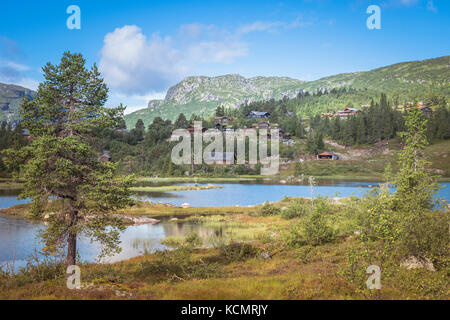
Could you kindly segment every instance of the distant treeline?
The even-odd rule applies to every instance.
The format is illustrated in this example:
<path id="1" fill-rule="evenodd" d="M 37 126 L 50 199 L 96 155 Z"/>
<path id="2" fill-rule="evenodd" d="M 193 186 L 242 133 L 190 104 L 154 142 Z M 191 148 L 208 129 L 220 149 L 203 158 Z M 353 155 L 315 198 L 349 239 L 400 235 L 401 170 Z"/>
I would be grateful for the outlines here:
<path id="1" fill-rule="evenodd" d="M 402 111 L 391 108 L 392 104 L 387 99 L 386 95 L 382 94 L 380 100 L 376 103 L 372 100 L 370 106 L 361 109 L 357 114 L 346 119 L 324 117 L 317 115 L 311 119 L 310 124 L 312 129 L 317 132 L 318 131 L 336 141 L 348 146 L 369 144 L 373 144 L 383 140 L 390 139 L 396 137 L 397 133 L 405 130 L 404 117 L 408 110 Z M 428 135 L 428 140 L 439 139 L 446 139 L 450 138 L 450 116 L 446 107 L 446 103 L 444 99 L 435 108 L 434 112 L 427 115 Z"/>
<path id="2" fill-rule="evenodd" d="M 1 150 L 2 151 L 12 146 L 19 147 L 24 145 L 27 143 L 23 136 L 22 128 L 21 128 L 20 124 L 14 127 L 10 123 L 9 125 L 6 121 L 2 121 L 0 125 L 0 176 L 7 174 L 6 173 L 6 169 L 2 160 Z"/>
<path id="3" fill-rule="evenodd" d="M 227 116 L 234 119 L 227 126 L 233 129 L 251 127 L 253 122 L 268 121 L 272 125 L 277 125 L 285 132 L 298 139 L 306 139 L 307 151 L 312 155 L 325 149 L 323 140 L 326 136 L 342 144 L 350 146 L 375 144 L 380 141 L 396 137 L 398 133 L 405 130 L 404 117 L 406 111 L 400 111 L 391 107 L 399 101 L 390 101 L 384 93 L 376 102 L 371 98 L 369 106 L 357 108 L 361 111 L 347 119 L 323 117 L 316 113 L 302 120 L 301 116 L 307 108 L 307 103 L 324 97 L 338 99 L 352 95 L 367 94 L 364 90 L 342 88 L 318 91 L 313 94 L 301 93 L 294 99 L 271 100 L 263 102 L 255 102 L 247 104 L 238 109 L 216 108 L 215 116 Z M 99 149 L 105 149 L 109 151 L 113 161 L 121 162 L 123 171 L 149 175 L 184 175 L 186 171 L 192 171 L 192 166 L 176 166 L 169 160 L 174 143 L 168 141 L 174 129 L 187 128 L 196 121 L 202 121 L 204 128 L 215 128 L 216 124 L 214 115 L 204 118 L 194 114 L 187 119 L 184 114 L 180 114 L 175 122 L 158 117 L 146 128 L 143 121 L 139 119 L 132 130 L 127 130 L 124 120 L 118 128 L 105 129 L 102 133 L 102 140 L 99 145 Z M 428 140 L 450 138 L 450 118 L 446 98 L 431 95 L 423 102 L 433 107 L 434 112 L 428 115 Z M 20 125 L 14 128 L 3 122 L 0 129 L 0 151 L 8 147 L 26 143 Z M 223 167 L 198 165 L 194 167 L 195 173 L 216 174 L 257 174 L 258 168 L 251 169 L 245 166 Z M 270 113 L 270 119 L 248 119 L 247 114 L 251 111 L 262 111 Z M 281 151 L 284 155 L 294 155 L 296 150 L 283 147 Z M 0 157 L 0 173 L 5 170 Z M 352 103 L 348 102 L 344 107 L 355 107 Z"/>

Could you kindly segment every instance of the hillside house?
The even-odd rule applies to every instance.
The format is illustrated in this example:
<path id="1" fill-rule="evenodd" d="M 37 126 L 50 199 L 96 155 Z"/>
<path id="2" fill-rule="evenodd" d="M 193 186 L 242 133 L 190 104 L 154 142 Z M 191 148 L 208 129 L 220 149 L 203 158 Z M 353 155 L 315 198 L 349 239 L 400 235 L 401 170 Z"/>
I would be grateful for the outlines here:
<path id="1" fill-rule="evenodd" d="M 259 122 L 257 125 L 257 128 L 260 129 L 268 129 L 270 128 L 270 124 L 268 122 L 262 121 L 263 122 Z"/>
<path id="2" fill-rule="evenodd" d="M 322 113 L 321 116 L 321 118 L 330 118 L 334 117 L 334 114 L 332 113 Z"/>
<path id="3" fill-rule="evenodd" d="M 317 160 L 339 160 L 339 157 L 336 155 L 332 153 L 328 152 L 323 152 L 319 154 L 316 157 Z"/>
<path id="4" fill-rule="evenodd" d="M 268 119 L 270 117 L 270 113 L 269 112 L 251 111 L 247 114 L 247 118 L 250 119 Z"/>
<path id="5" fill-rule="evenodd" d="M 190 125 L 187 129 L 191 135 L 192 134 L 193 134 L 195 130 L 194 127 L 195 126 Z M 202 133 L 203 133 L 208 130 L 207 128 L 203 127 L 202 129 Z"/>
<path id="6" fill-rule="evenodd" d="M 130 134 L 130 130 L 126 129 L 116 129 L 115 132 L 121 134 Z"/>
<path id="7" fill-rule="evenodd" d="M 22 129 L 22 135 L 24 139 L 28 141 L 32 141 L 32 139 L 30 135 L 28 130 L 26 129 Z"/>
<path id="8" fill-rule="evenodd" d="M 419 102 L 417 106 L 418 108 L 418 109 L 422 111 L 424 115 L 428 115 L 427 116 L 432 114 L 433 112 L 432 108 L 430 108 L 430 107 L 426 105 L 421 102 L 420 103 Z"/>
<path id="9" fill-rule="evenodd" d="M 215 117 L 215 120 L 216 124 L 227 124 L 235 120 L 233 119 L 235 118 L 224 116 L 220 116 L 222 117 Z"/>
<path id="10" fill-rule="evenodd" d="M 416 107 L 423 112 L 424 115 L 430 115 L 433 113 L 433 109 L 422 102 L 418 102 L 420 103 L 417 103 Z M 394 109 L 401 111 L 401 112 L 408 111 L 415 106 L 414 103 L 410 102 L 407 102 L 405 106 L 401 105 L 393 106 L 393 110 Z"/>
<path id="11" fill-rule="evenodd" d="M 360 112 L 358 109 L 350 108 L 345 108 L 344 110 L 340 110 L 334 115 L 342 118 L 346 118 L 350 116 L 355 115 Z"/>
<path id="12" fill-rule="evenodd" d="M 104 150 L 102 156 L 100 157 L 100 161 L 105 162 L 110 162 L 112 158 L 111 157 L 108 151 L 106 150 Z"/>

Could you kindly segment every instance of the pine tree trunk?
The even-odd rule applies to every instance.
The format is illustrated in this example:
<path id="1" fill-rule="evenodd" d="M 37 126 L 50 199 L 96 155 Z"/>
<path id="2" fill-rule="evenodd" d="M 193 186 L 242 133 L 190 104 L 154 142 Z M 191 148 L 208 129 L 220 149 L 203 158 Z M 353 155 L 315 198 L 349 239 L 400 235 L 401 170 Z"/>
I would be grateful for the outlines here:
<path id="1" fill-rule="evenodd" d="M 67 264 L 68 266 L 77 264 L 76 263 L 76 243 L 77 237 L 76 233 L 70 232 L 69 231 L 68 243 L 67 262 Z"/>
<path id="2" fill-rule="evenodd" d="M 70 227 L 68 238 L 67 264 L 68 266 L 77 264 L 76 263 L 77 238 L 77 234 L 73 229 L 73 227 L 76 226 L 77 222 L 78 215 L 78 211 L 74 206 L 72 201 L 70 201 L 69 204 L 69 229 Z"/>

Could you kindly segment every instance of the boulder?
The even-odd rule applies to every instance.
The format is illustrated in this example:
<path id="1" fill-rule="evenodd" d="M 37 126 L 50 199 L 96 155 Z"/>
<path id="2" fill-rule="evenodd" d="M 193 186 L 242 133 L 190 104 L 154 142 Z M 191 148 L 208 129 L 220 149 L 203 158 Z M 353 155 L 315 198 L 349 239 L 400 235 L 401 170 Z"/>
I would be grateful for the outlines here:
<path id="1" fill-rule="evenodd" d="M 401 261 L 400 266 L 405 268 L 409 270 L 416 269 L 424 268 L 429 271 L 435 271 L 435 269 L 433 263 L 427 258 L 420 258 L 410 255 Z"/>

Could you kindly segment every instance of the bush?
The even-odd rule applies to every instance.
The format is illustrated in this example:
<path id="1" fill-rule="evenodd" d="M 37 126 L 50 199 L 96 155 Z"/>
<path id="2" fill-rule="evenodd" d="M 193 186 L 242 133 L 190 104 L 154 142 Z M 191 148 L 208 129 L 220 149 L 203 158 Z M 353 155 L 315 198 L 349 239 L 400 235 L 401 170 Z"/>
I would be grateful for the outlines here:
<path id="1" fill-rule="evenodd" d="M 287 209 L 281 211 L 281 217 L 284 219 L 290 219 L 299 218 L 305 216 L 307 212 L 307 209 L 303 206 L 296 204 L 292 204 L 294 205 L 290 205 Z"/>
<path id="2" fill-rule="evenodd" d="M 400 235 L 398 243 L 398 250 L 403 256 L 412 255 L 418 257 L 428 258 L 432 259 L 434 263 L 444 263 L 448 258 L 450 240 L 449 227 L 449 216 L 448 212 L 440 211 L 425 211 L 420 213 L 405 215 L 402 221 Z"/>
<path id="3" fill-rule="evenodd" d="M 331 212 L 333 209 L 329 202 L 328 202 L 327 198 L 324 198 L 320 196 L 317 197 L 317 198 L 313 200 L 313 210 L 318 213 L 323 215 L 331 213 Z"/>
<path id="4" fill-rule="evenodd" d="M 240 261 L 255 257 L 259 253 L 259 249 L 254 246 L 250 244 L 244 243 L 232 243 L 232 244 L 220 246 L 219 249 L 221 256 L 225 258 L 226 261 L 231 262 L 236 261 Z"/>
<path id="5" fill-rule="evenodd" d="M 271 216 L 275 215 L 280 214 L 281 210 L 278 208 L 272 205 L 268 202 L 267 201 L 259 208 L 258 213 L 258 215 L 263 216 Z"/>
<path id="6" fill-rule="evenodd" d="M 331 242 L 334 237 L 333 230 L 329 227 L 323 214 L 315 210 L 308 218 L 303 225 L 305 240 L 307 244 L 315 246 L 320 245 Z"/>
<path id="7" fill-rule="evenodd" d="M 287 246 L 291 248 L 293 248 L 301 246 L 305 244 L 305 243 L 303 239 L 303 229 L 301 224 L 297 223 L 290 227 L 288 231 L 284 234 L 284 240 Z"/>
<path id="8" fill-rule="evenodd" d="M 185 241 L 186 245 L 189 247 L 193 248 L 201 246 L 203 243 L 202 239 L 200 237 L 197 233 L 193 232 L 192 232 L 186 236 Z"/>

